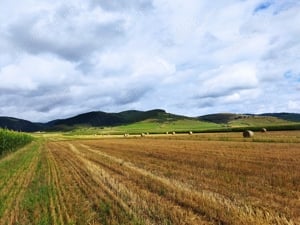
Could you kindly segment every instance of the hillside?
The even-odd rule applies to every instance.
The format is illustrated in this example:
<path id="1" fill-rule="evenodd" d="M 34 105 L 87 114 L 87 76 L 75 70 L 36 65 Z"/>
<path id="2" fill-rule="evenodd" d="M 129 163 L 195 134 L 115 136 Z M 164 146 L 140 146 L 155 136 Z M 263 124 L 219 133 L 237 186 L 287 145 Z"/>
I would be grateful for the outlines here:
<path id="1" fill-rule="evenodd" d="M 76 126 L 80 125 L 91 126 L 95 127 L 98 126 L 110 126 L 124 123 L 124 120 L 120 117 L 115 114 L 113 114 L 102 112 L 98 111 L 100 112 L 90 112 L 78 115 L 70 118 L 64 119 L 55 120 L 48 123 L 46 124 L 49 126 L 57 126 L 61 125 L 68 126 Z"/>
<path id="2" fill-rule="evenodd" d="M 278 118 L 283 120 L 295 122 L 300 122 L 300 114 L 294 113 L 264 113 L 266 114 L 261 114 L 258 116 L 269 116 Z"/>
<path id="3" fill-rule="evenodd" d="M 219 113 L 217 114 L 210 114 L 198 117 L 199 120 L 211 122 L 219 124 L 243 124 L 247 126 L 251 125 L 266 124 L 268 125 L 273 124 L 281 124 L 293 122 L 300 122 L 300 114 L 292 113 L 277 113 L 253 114 L 241 114 L 223 113 Z"/>
<path id="4" fill-rule="evenodd" d="M 51 127 L 64 126 L 79 126 L 98 127 L 111 126 L 131 124 L 134 123 L 150 119 L 158 121 L 178 120 L 179 119 L 187 118 L 187 117 L 170 114 L 163 110 L 159 109 L 147 111 L 137 111 L 135 110 L 125 111 L 118 113 L 108 113 L 99 111 L 97 112 L 91 112 L 78 115 L 74 117 L 52 121 L 46 124 Z"/>
<path id="5" fill-rule="evenodd" d="M 46 123 L 35 123 L 28 121 L 15 118 L 7 117 L 0 117 L 0 127 L 18 131 L 20 130 L 28 132 L 43 131 L 64 131 L 71 130 L 77 127 L 106 127 L 126 125 L 136 123 L 147 120 L 150 120 L 158 122 L 170 121 L 174 121 L 183 119 L 187 119 L 188 117 L 177 115 L 171 114 L 161 109 L 155 109 L 148 111 L 141 111 L 133 110 L 125 111 L 117 113 L 108 113 L 100 111 L 97 111 L 80 114 L 70 118 L 53 120 Z"/>
<path id="6" fill-rule="evenodd" d="M 117 114 L 126 121 L 127 124 L 129 124 L 142 121 L 149 119 L 154 119 L 154 120 L 163 122 L 166 121 L 172 121 L 174 120 L 185 119 L 189 117 L 177 115 L 169 113 L 168 114 L 165 110 L 159 109 L 153 109 L 155 110 L 145 111 L 147 112 L 142 111 L 138 111 L 134 110 L 126 111 L 118 113 Z"/>
<path id="7" fill-rule="evenodd" d="M 0 117 L 0 128 L 4 128 L 12 130 L 19 131 L 32 132 L 41 130 L 45 129 L 45 128 L 44 124 L 38 123 L 34 123 L 29 121 L 16 118 L 8 117 Z"/>
<path id="8" fill-rule="evenodd" d="M 0 117 L 0 128 L 5 128 L 18 131 L 32 132 L 39 131 L 70 131 L 83 128 L 86 129 L 90 128 L 101 129 L 109 129 L 118 132 L 130 131 L 135 132 L 139 132 L 145 128 L 154 132 L 162 132 L 174 130 L 180 131 L 194 129 L 199 131 L 215 129 L 218 130 L 227 128 L 275 126 L 293 125 L 300 122 L 300 114 L 290 113 L 268 113 L 259 115 L 245 114 L 237 114 L 227 113 L 211 114 L 193 118 L 169 113 L 161 109 L 156 109 L 147 111 L 130 110 L 117 113 L 110 113 L 99 111 L 85 113 L 68 118 L 55 120 L 44 123 L 35 123 L 25 120 L 9 117 Z M 299 126 L 298 123 L 296 130 Z"/>
<path id="9" fill-rule="evenodd" d="M 149 133 L 154 134 L 165 133 L 167 132 L 171 134 L 172 132 L 181 133 L 186 133 L 189 131 L 199 132 L 219 130 L 225 127 L 223 125 L 202 121 L 195 119 L 191 118 L 177 119 L 172 119 L 168 118 L 167 120 L 159 119 L 149 119 L 134 123 L 124 125 L 108 127 L 103 127 L 100 129 L 96 127 L 80 127 L 72 130 L 71 134 L 81 135 L 82 134 L 123 134 L 127 133 L 134 134 Z"/>
<path id="10" fill-rule="evenodd" d="M 294 124 L 294 122 L 290 121 L 289 121 L 275 117 L 269 116 L 263 116 L 250 115 L 246 116 L 242 116 L 228 122 L 228 125 L 232 127 L 248 127 L 246 126 L 253 127 L 271 126 L 278 125 L 276 126 L 283 125 L 287 125 Z"/>
<path id="11" fill-rule="evenodd" d="M 224 124 L 236 119 L 242 118 L 244 116 L 239 114 L 225 113 L 219 113 L 217 114 L 210 114 L 198 117 L 199 120 L 206 121 L 219 124 Z"/>

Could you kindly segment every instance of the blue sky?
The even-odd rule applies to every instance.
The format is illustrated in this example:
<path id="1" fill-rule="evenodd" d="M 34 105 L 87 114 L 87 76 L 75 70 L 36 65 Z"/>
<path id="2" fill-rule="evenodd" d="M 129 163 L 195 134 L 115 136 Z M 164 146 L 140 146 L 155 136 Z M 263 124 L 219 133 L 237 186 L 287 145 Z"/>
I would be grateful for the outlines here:
<path id="1" fill-rule="evenodd" d="M 161 108 L 173 113 L 195 116 L 220 112 L 249 113 L 278 112 L 300 112 L 300 2 L 291 0 L 282 1 L 240 0 L 201 1 L 197 0 L 118 0 L 75 0 L 71 1 L 45 0 L 5 0 L 0 2 L 0 115 L 17 117 L 35 121 L 46 121 L 56 118 L 63 118 L 84 112 L 97 110 L 115 112 L 131 109 L 144 110 Z"/>

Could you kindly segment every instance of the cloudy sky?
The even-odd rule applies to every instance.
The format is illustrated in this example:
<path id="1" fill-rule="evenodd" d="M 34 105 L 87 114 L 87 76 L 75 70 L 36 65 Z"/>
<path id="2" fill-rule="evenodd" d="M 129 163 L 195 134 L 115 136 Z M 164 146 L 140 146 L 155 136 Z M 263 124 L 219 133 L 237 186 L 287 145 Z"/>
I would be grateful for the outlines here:
<path id="1" fill-rule="evenodd" d="M 173 113 L 195 116 L 219 112 L 253 113 L 272 112 L 300 112 L 300 0 L 221 0 L 217 1 L 203 0 L 67 0 L 0 0 L 0 115 L 17 117 L 34 121 L 46 121 L 56 118 L 63 118 L 89 111 L 101 111 L 116 112 L 130 109 L 145 110 L 161 108 Z"/>

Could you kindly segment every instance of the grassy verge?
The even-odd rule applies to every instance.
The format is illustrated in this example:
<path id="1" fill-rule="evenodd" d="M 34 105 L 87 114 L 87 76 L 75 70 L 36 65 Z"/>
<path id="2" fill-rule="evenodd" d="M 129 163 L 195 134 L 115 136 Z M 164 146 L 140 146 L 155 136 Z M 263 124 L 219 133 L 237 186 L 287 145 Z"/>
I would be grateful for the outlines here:
<path id="1" fill-rule="evenodd" d="M 31 179 L 36 163 L 39 150 L 39 144 L 36 142 L 12 154 L 5 158 L 0 161 L 0 224 L 6 224 L 7 220 L 11 217 L 16 216 L 15 212 L 19 211 L 19 202 L 22 197 L 27 186 Z"/>

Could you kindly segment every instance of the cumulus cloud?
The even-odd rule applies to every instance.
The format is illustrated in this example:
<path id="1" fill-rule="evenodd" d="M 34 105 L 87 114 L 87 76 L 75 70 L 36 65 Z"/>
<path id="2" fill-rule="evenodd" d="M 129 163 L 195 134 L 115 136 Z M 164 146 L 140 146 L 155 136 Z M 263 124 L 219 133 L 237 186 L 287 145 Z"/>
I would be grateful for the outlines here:
<path id="1" fill-rule="evenodd" d="M 84 60 L 94 52 L 99 51 L 111 44 L 116 43 L 112 40 L 118 40 L 123 34 L 123 22 L 122 18 L 110 15 L 100 10 L 95 10 L 89 11 L 83 7 L 71 6 L 63 5 L 53 9 L 28 15 L 24 18 L 19 18 L 9 26 L 8 37 L 13 43 L 23 50 L 31 54 L 47 53 L 51 53 L 70 61 L 77 61 Z"/>
<path id="2" fill-rule="evenodd" d="M 255 66 L 247 63 L 239 63 L 235 64 L 221 68 L 212 72 L 211 77 L 206 79 L 201 86 L 207 87 L 200 91 L 199 97 L 201 98 L 226 96 L 231 95 L 235 92 L 250 89 L 257 88 L 258 82 L 256 75 L 256 71 Z"/>
<path id="3" fill-rule="evenodd" d="M 37 2 L 26 0 L 19 2 L 13 0 L 0 3 L 0 54 L 0 114 L 38 121 L 46 121 L 51 119 L 65 117 L 92 110 L 117 111 L 131 109 L 141 109 L 164 108 L 170 112 L 195 116 L 208 113 L 223 112 L 250 112 L 299 111 L 299 100 L 300 66 L 299 61 L 300 43 L 299 39 L 300 3 L 295 0 L 282 1 L 268 0 L 241 1 L 235 0 L 214 2 L 193 0 L 183 1 L 158 0 L 100 1 L 90 0 L 86 1 L 78 0 L 64 2 L 44 0 Z"/>
<path id="4" fill-rule="evenodd" d="M 107 10 L 118 11 L 122 10 L 121 11 L 130 9 L 139 10 L 147 10 L 152 8 L 152 1 L 150 0 L 130 0 L 124 1 L 112 0 L 108 1 L 102 0 L 93 0 L 92 2 L 94 6 L 98 5 L 104 9 Z"/>

